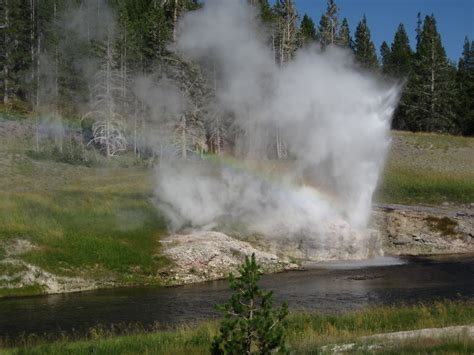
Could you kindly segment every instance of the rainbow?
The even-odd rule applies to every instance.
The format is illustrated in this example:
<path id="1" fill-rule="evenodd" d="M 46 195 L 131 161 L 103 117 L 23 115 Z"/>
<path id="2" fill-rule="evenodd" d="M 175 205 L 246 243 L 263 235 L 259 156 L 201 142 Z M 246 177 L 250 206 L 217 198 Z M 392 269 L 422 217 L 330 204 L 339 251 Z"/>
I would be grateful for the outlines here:
<path id="1" fill-rule="evenodd" d="M 336 211 L 343 213 L 343 209 L 340 205 L 340 201 L 335 196 L 302 181 L 297 181 L 295 178 L 285 179 L 285 177 L 292 177 L 289 173 L 291 167 L 292 161 L 288 160 L 260 160 L 238 159 L 228 154 L 206 154 L 202 157 L 204 161 L 208 161 L 230 169 L 235 172 L 248 175 L 260 180 L 264 181 L 272 185 L 289 194 L 308 194 L 309 190 L 311 195 L 323 201 Z"/>

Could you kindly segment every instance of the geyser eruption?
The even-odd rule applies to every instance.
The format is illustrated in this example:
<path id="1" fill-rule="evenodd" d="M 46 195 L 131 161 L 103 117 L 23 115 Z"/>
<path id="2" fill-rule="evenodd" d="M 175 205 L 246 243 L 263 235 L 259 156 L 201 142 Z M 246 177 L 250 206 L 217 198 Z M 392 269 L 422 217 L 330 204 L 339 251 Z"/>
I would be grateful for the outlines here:
<path id="1" fill-rule="evenodd" d="M 372 241 L 369 233 L 364 233 L 371 208 L 371 200 L 390 143 L 389 130 L 391 117 L 398 100 L 398 88 L 383 82 L 371 74 L 357 70 L 350 52 L 337 48 L 328 48 L 323 54 L 316 48 L 299 49 L 294 59 L 280 66 L 275 63 L 274 56 L 258 23 L 258 14 L 243 1 L 227 0 L 208 0 L 202 9 L 187 14 L 180 23 L 177 41 L 177 50 L 192 60 L 218 67 L 219 81 L 217 93 L 217 104 L 230 114 L 234 133 L 234 154 L 239 160 L 215 159 L 211 161 L 161 165 L 157 172 L 157 193 L 160 205 L 167 213 L 173 227 L 214 228 L 227 222 L 243 224 L 250 231 L 269 237 L 290 240 L 305 240 L 319 258 L 352 257 L 365 257 L 369 255 Z M 288 152 L 285 161 L 274 159 L 275 146 Z"/>

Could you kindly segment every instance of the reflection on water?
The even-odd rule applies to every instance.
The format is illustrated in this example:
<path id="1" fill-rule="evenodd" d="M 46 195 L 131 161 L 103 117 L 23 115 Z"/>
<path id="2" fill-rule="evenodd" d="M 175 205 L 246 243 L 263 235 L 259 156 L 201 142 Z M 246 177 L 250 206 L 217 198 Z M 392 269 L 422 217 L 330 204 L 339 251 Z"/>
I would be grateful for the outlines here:
<path id="1" fill-rule="evenodd" d="M 371 259 L 365 260 L 351 260 L 335 261 L 313 262 L 308 262 L 304 267 L 311 268 L 316 268 L 339 269 L 358 269 L 372 267 L 390 266 L 397 265 L 402 265 L 408 262 L 402 258 L 386 256 L 382 257 L 376 257 Z"/>
<path id="2" fill-rule="evenodd" d="M 474 296 L 474 256 L 449 256 L 437 258 L 429 257 L 403 258 L 405 259 L 387 258 L 376 259 L 369 262 L 346 262 L 315 264 L 309 265 L 310 269 L 265 276 L 261 283 L 263 287 L 274 290 L 276 301 L 287 300 L 291 309 L 304 309 L 331 312 L 359 309 L 368 305 L 402 303 L 423 302 L 441 299 L 469 298 Z M 80 331 L 98 324 L 137 323 L 148 325 L 159 322 L 163 327 L 217 316 L 214 305 L 225 301 L 229 295 L 227 281 L 217 281 L 202 284 L 168 288 L 134 288 L 105 290 L 71 294 L 23 298 L 0 299 L 0 334 L 4 337 L 14 337 L 21 333 L 38 333 L 75 330 Z"/>

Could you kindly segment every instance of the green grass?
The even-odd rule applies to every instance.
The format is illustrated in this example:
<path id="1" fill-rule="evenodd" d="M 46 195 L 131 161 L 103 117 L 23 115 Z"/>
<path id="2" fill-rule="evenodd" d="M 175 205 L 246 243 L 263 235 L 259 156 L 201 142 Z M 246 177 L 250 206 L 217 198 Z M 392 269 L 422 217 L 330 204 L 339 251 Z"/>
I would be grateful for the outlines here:
<path id="1" fill-rule="evenodd" d="M 413 205 L 416 204 L 427 204 L 436 205 L 445 202 L 451 202 L 459 204 L 466 203 L 470 203 L 474 201 L 474 173 L 453 174 L 419 170 L 408 167 L 394 167 L 388 166 L 384 173 L 382 180 L 376 195 L 376 200 L 380 202 L 391 203 L 397 203 Z"/>
<path id="2" fill-rule="evenodd" d="M 474 138 L 452 136 L 446 135 L 399 132 L 393 132 L 393 143 L 391 152 L 378 189 L 375 198 L 379 202 L 390 203 L 439 205 L 444 202 L 451 202 L 457 204 L 474 203 Z"/>
<path id="3" fill-rule="evenodd" d="M 107 270 L 123 273 L 130 272 L 132 267 L 138 266 L 147 274 L 153 273 L 155 263 L 150 250 L 157 250 L 157 240 L 164 227 L 163 221 L 157 214 L 152 203 L 142 196 L 136 194 L 71 192 L 60 191 L 47 194 L 33 193 L 0 194 L 0 199 L 9 203 L 6 209 L 4 205 L 0 207 L 0 235 L 5 240 L 11 236 L 29 240 L 40 247 L 23 255 L 23 259 L 53 272 L 75 268 L 92 268 L 98 263 Z"/>
<path id="4" fill-rule="evenodd" d="M 0 134 L 0 259 L 11 257 L 33 264 L 57 275 L 68 276 L 80 276 L 100 282 L 105 281 L 119 285 L 159 283 L 158 271 L 169 263 L 160 254 L 160 239 L 167 230 L 163 217 L 155 207 L 152 200 L 152 171 L 138 167 L 121 167 L 119 162 L 113 161 L 104 168 L 90 168 L 51 161 L 30 159 L 26 153 L 31 147 L 31 142 L 26 138 L 16 140 Z M 11 256 L 7 255 L 6 250 L 17 240 L 28 240 L 36 247 L 32 250 Z M 0 296 L 35 294 L 42 290 L 38 287 L 7 289 L 0 286 Z"/>
<path id="5" fill-rule="evenodd" d="M 31 285 L 27 285 L 17 288 L 1 288 L 0 291 L 0 296 L 3 297 L 17 297 L 26 296 L 39 295 L 45 292 L 42 286 L 37 284 L 33 284 Z M 1 355 L 1 350 L 0 353 Z"/>
<path id="6" fill-rule="evenodd" d="M 356 312 L 337 315 L 329 315 L 301 313 L 289 315 L 288 324 L 288 345 L 292 353 L 315 353 L 319 347 L 326 345 L 356 342 L 360 341 L 360 337 L 380 333 L 457 325 L 474 324 L 474 303 L 450 301 L 428 305 L 378 307 Z M 173 331 L 158 331 L 120 336 L 101 328 L 92 329 L 87 338 L 81 340 L 64 337 L 60 341 L 50 342 L 33 336 L 25 338 L 23 344 L 16 348 L 4 349 L 5 353 L 14 354 L 120 354 L 135 354 L 139 353 L 156 354 L 203 354 L 208 352 L 212 338 L 216 334 L 218 327 L 217 322 L 205 322 L 195 326 L 185 326 Z M 460 351 L 468 354 L 474 347 L 473 340 L 462 337 L 458 339 L 422 340 L 412 341 L 396 346 L 392 353 L 403 351 L 415 353 L 420 350 L 432 349 L 440 351 Z"/>
<path id="7" fill-rule="evenodd" d="M 37 247 L 18 256 L 22 260 L 59 275 L 71 276 L 82 275 L 89 277 L 108 278 L 121 283 L 155 283 L 158 270 L 165 265 L 166 260 L 159 256 L 159 239 L 165 230 L 165 224 L 147 195 L 131 192 L 88 192 L 84 190 L 68 191 L 62 191 L 0 193 L 0 239 L 5 246 L 13 239 L 26 239 Z"/>

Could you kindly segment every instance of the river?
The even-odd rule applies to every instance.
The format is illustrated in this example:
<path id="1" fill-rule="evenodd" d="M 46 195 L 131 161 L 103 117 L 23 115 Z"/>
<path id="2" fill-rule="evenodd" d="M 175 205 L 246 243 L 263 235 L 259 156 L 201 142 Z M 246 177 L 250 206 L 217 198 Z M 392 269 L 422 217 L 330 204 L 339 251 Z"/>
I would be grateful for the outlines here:
<path id="1" fill-rule="evenodd" d="M 263 276 L 261 286 L 274 291 L 276 302 L 287 301 L 291 309 L 327 312 L 340 312 L 359 309 L 372 305 L 426 302 L 445 299 L 466 299 L 474 297 L 474 255 L 459 256 L 383 258 L 368 262 L 342 262 L 309 265 L 307 270 L 288 272 Z M 230 295 L 226 280 L 192 285 L 161 288 L 146 287 L 102 290 L 78 293 L 32 297 L 0 299 L 0 337 L 15 339 L 19 334 L 69 332 L 81 332 L 98 324 L 109 326 L 113 324 L 136 323 L 146 326 L 158 322 L 162 328 L 219 316 L 214 309 L 214 304 L 224 302 Z"/>

